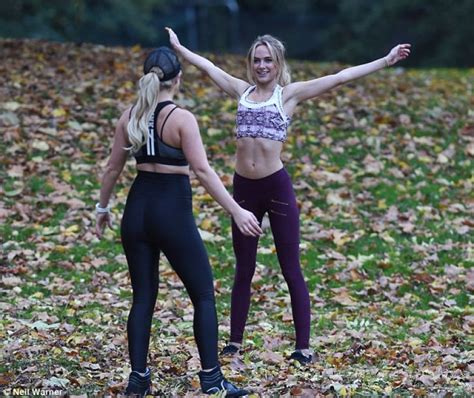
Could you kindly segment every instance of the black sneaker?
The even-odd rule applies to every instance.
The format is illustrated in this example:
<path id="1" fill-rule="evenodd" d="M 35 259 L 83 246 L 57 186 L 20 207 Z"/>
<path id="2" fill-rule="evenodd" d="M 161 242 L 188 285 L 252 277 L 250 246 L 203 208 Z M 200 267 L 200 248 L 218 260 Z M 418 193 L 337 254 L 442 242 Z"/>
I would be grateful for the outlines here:
<path id="1" fill-rule="evenodd" d="M 305 365 L 312 363 L 314 355 L 312 354 L 303 354 L 301 351 L 297 350 L 293 352 L 290 357 L 290 360 L 295 360 L 299 362 L 300 364 Z"/>
<path id="2" fill-rule="evenodd" d="M 125 395 L 136 397 L 144 397 L 151 393 L 151 373 L 148 367 L 144 376 L 140 375 L 137 371 L 132 371 L 130 374 L 129 379 L 127 387 L 125 391 Z"/>
<path id="3" fill-rule="evenodd" d="M 226 380 L 223 375 L 221 371 L 219 365 L 216 368 L 209 372 L 199 371 L 199 377 L 202 391 L 206 394 L 217 394 L 225 392 L 225 397 L 239 397 L 244 396 L 249 394 L 248 390 L 241 389 Z"/>
<path id="4" fill-rule="evenodd" d="M 240 348 L 233 344 L 227 344 L 223 349 L 220 354 L 222 356 L 232 356 L 238 353 Z"/>

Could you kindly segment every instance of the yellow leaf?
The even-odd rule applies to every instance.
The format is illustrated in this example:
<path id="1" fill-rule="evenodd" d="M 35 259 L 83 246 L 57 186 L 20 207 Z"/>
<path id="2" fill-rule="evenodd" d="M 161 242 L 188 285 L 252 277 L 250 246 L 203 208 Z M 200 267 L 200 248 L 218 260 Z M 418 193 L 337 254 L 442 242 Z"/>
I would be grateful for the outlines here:
<path id="1" fill-rule="evenodd" d="M 416 338 L 411 338 L 408 340 L 408 344 L 413 348 L 415 348 L 421 345 L 424 342 L 420 339 L 415 337 Z"/>
<path id="2" fill-rule="evenodd" d="M 223 131 L 220 129 L 213 128 L 209 128 L 208 130 L 207 128 L 207 135 L 213 137 L 211 136 L 216 136 L 222 134 Z"/>
<path id="3" fill-rule="evenodd" d="M 195 196 L 195 200 L 196 202 L 201 201 L 213 201 L 213 199 L 210 195 L 206 193 L 206 194 L 201 195 L 197 195 Z"/>
<path id="4" fill-rule="evenodd" d="M 54 251 L 61 253 L 63 253 L 67 251 L 69 249 L 65 246 L 61 245 L 57 245 L 56 247 L 55 245 Z M 43 233 L 44 235 L 44 232 Z"/>
<path id="5" fill-rule="evenodd" d="M 339 394 L 344 397 L 348 395 L 348 392 L 345 386 L 342 386 L 339 391 Z"/>
<path id="6" fill-rule="evenodd" d="M 58 233 L 58 227 L 51 227 L 47 226 L 49 227 L 44 227 L 41 232 L 42 235 L 44 236 L 53 235 Z M 56 251 L 56 248 L 55 249 Z"/>
<path id="7" fill-rule="evenodd" d="M 134 87 L 134 83 L 131 81 L 126 81 L 122 86 L 124 89 L 129 90 L 133 88 Z"/>
<path id="8" fill-rule="evenodd" d="M 195 95 L 198 97 L 202 97 L 206 94 L 207 90 L 207 89 L 202 86 L 198 87 L 195 91 Z"/>
<path id="9" fill-rule="evenodd" d="M 386 209 L 387 207 L 386 200 L 384 199 L 382 199 L 378 201 L 377 207 L 380 209 Z"/>
<path id="10" fill-rule="evenodd" d="M 204 115 L 200 117 L 199 120 L 202 123 L 207 123 L 211 120 L 209 116 L 208 115 Z"/>
<path id="11" fill-rule="evenodd" d="M 410 166 L 405 162 L 401 160 L 398 160 L 398 159 L 394 162 L 402 169 L 409 169 Z"/>
<path id="12" fill-rule="evenodd" d="M 71 226 L 65 229 L 64 234 L 66 236 L 72 236 L 76 234 L 80 229 L 80 227 L 79 226 L 75 224 L 76 225 L 71 225 Z"/>
<path id="13" fill-rule="evenodd" d="M 209 231 L 211 229 L 213 222 L 209 218 L 205 218 L 201 223 L 200 227 L 204 230 Z"/>
<path id="14" fill-rule="evenodd" d="M 419 161 L 420 161 L 424 163 L 432 163 L 433 161 L 433 159 L 427 156 L 421 156 L 419 157 Z"/>
<path id="15" fill-rule="evenodd" d="M 62 117 L 67 115 L 66 110 L 63 108 L 55 108 L 52 113 L 54 117 Z"/>
<path id="16" fill-rule="evenodd" d="M 339 247 L 344 245 L 351 240 L 350 236 L 347 235 L 347 234 L 339 232 L 340 231 L 336 231 L 334 232 L 333 233 L 333 242 Z"/>
<path id="17" fill-rule="evenodd" d="M 61 174 L 62 177 L 64 181 L 68 182 L 71 181 L 71 174 L 69 170 L 63 170 Z"/>
<path id="18" fill-rule="evenodd" d="M 131 49 L 132 52 L 137 53 L 141 51 L 142 49 L 141 45 L 139 44 L 135 44 L 137 45 L 134 45 Z"/>

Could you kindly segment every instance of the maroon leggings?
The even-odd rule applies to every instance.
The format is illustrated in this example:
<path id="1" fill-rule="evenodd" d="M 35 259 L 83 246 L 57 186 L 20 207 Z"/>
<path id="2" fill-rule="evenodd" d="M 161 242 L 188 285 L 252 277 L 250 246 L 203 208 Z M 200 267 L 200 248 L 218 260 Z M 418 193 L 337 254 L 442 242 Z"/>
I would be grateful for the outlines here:
<path id="1" fill-rule="evenodd" d="M 310 303 L 308 290 L 302 274 L 299 259 L 299 213 L 290 178 L 287 171 L 283 168 L 269 176 L 259 179 L 250 179 L 234 174 L 234 199 L 244 208 L 254 213 L 260 223 L 266 211 L 268 213 L 279 262 L 290 292 L 293 317 L 296 335 L 296 349 L 302 349 L 309 348 L 310 322 Z M 251 281 L 255 271 L 258 238 L 244 236 L 233 222 L 232 226 L 233 244 L 236 260 L 236 272 L 232 291 L 231 312 L 231 342 L 242 343 L 244 330 L 249 310 Z"/>

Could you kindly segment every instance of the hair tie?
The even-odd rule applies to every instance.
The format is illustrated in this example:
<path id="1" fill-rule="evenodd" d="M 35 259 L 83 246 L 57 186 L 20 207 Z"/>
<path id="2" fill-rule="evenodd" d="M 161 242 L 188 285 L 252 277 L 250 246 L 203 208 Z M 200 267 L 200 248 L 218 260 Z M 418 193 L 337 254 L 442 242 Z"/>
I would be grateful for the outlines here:
<path id="1" fill-rule="evenodd" d="M 149 73 L 155 73 L 158 77 L 160 80 L 164 77 L 164 73 L 162 69 L 157 66 L 155 66 L 150 69 Z"/>

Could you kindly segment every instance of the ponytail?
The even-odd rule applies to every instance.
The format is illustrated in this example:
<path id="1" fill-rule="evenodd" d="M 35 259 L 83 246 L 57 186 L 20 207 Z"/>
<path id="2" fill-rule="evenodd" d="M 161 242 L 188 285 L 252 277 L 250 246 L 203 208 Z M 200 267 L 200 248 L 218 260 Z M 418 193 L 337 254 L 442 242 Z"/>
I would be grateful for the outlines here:
<path id="1" fill-rule="evenodd" d="M 130 119 L 127 128 L 129 141 L 132 145 L 126 149 L 131 151 L 133 153 L 139 150 L 147 141 L 149 132 L 148 128 L 148 124 L 153 115 L 158 102 L 158 95 L 160 91 L 160 84 L 159 73 L 164 74 L 158 67 L 152 67 L 150 72 L 141 77 L 138 83 L 138 98 L 132 110 Z"/>

